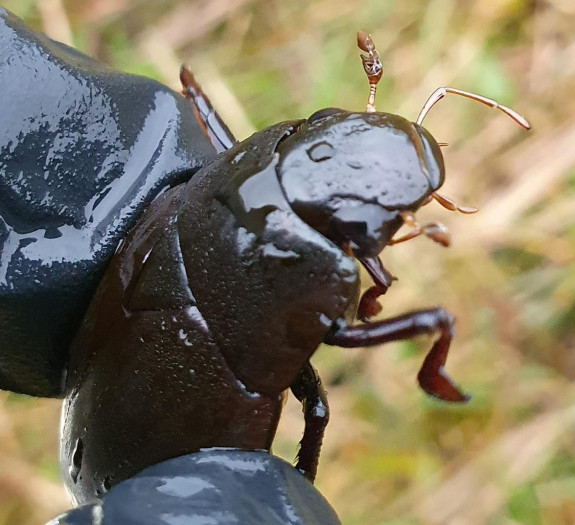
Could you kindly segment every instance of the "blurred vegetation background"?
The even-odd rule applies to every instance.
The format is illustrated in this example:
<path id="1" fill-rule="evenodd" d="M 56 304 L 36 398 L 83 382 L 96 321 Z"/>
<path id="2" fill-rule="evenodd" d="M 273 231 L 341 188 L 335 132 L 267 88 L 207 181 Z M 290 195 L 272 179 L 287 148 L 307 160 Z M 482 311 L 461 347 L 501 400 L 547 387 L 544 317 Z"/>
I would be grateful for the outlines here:
<path id="1" fill-rule="evenodd" d="M 427 96 L 438 86 L 451 85 L 493 97 L 523 113 L 532 123 L 533 131 L 525 132 L 500 113 L 457 97 L 450 97 L 431 112 L 425 125 L 439 141 L 446 141 L 447 181 L 442 191 L 462 205 L 477 205 L 481 211 L 472 217 L 453 214 L 436 205 L 427 206 L 418 218 L 445 222 L 452 233 L 452 245 L 447 251 L 423 237 L 385 250 L 383 262 L 399 279 L 383 299 L 383 317 L 432 305 L 443 305 L 458 317 L 458 330 L 446 368 L 473 398 L 466 406 L 451 406 L 428 399 L 416 386 L 415 376 L 431 340 L 426 339 L 363 350 L 319 349 L 314 360 L 329 390 L 332 417 L 326 435 L 317 484 L 347 524 L 575 524 L 575 124 L 575 3 L 569 0 L 415 1 L 361 0 L 187 0 L 1 0 L 0 4 L 25 19 L 31 27 L 72 45 L 118 69 L 154 77 L 179 90 L 178 73 L 181 61 L 189 64 L 238 139 L 280 120 L 306 117 L 319 108 L 333 106 L 362 111 L 368 92 L 354 38 L 358 28 L 371 32 L 383 60 L 386 75 L 380 85 L 378 108 L 414 119 Z M 59 479 L 57 456 L 59 402 L 0 393 L 0 524 L 40 524 L 69 506 Z M 274 451 L 290 461 L 294 457 L 303 422 L 297 402 L 288 402 Z"/>

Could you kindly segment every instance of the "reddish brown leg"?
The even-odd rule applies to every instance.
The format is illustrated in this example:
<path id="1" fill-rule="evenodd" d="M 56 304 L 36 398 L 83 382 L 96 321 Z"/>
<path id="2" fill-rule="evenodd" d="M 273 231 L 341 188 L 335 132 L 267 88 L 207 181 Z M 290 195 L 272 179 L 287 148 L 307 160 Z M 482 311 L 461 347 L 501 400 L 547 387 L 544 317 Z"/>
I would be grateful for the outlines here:
<path id="1" fill-rule="evenodd" d="M 325 338 L 324 342 L 328 344 L 351 348 L 377 345 L 393 341 L 402 340 L 424 334 L 430 334 L 439 333 L 439 337 L 436 341 L 426 357 L 418 375 L 418 380 L 422 389 L 430 395 L 446 401 L 457 402 L 466 402 L 470 397 L 461 392 L 451 381 L 444 370 L 444 365 L 446 361 L 453 333 L 454 318 L 442 308 L 431 309 L 412 312 L 390 319 L 357 326 L 341 326 Z"/>
<path id="2" fill-rule="evenodd" d="M 296 398 L 301 402 L 305 421 L 304 433 L 299 446 L 296 467 L 312 484 L 316 475 L 319 457 L 325 429 L 329 419 L 329 410 L 326 393 L 318 373 L 308 361 L 299 372 L 295 380 L 291 385 L 291 389 Z"/>
<path id="3" fill-rule="evenodd" d="M 196 119 L 206 135 L 218 153 L 228 150 L 237 142 L 234 136 L 213 107 L 209 99 L 195 79 L 191 71 L 183 65 L 180 71 L 180 77 L 183 87 L 183 94 L 191 103 Z"/>

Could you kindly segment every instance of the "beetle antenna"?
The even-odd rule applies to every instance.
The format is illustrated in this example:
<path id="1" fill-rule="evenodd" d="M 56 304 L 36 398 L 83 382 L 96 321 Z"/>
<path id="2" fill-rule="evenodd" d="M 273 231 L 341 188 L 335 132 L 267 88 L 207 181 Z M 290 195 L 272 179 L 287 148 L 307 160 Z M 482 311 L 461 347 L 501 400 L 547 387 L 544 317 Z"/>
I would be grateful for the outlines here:
<path id="1" fill-rule="evenodd" d="M 432 192 L 431 197 L 434 199 L 442 206 L 447 209 L 451 211 L 457 211 L 464 214 L 472 214 L 477 212 L 478 208 L 474 207 L 458 206 L 454 201 L 447 197 L 436 192 Z"/>
<path id="2" fill-rule="evenodd" d="M 357 31 L 357 44 L 360 49 L 369 55 L 360 54 L 364 70 L 368 78 L 370 89 L 368 100 L 366 108 L 366 112 L 375 112 L 375 98 L 377 85 L 381 78 L 383 71 L 383 67 L 376 49 L 370 34 L 364 31 Z"/>
<path id="3" fill-rule="evenodd" d="M 530 125 L 526 119 L 521 115 L 508 107 L 504 106 L 489 98 L 473 93 L 449 87 L 440 87 L 433 92 L 424 105 L 416 121 L 416 123 L 420 125 L 425 117 L 433 106 L 447 94 L 453 94 L 465 97 L 484 104 L 490 107 L 498 109 L 504 113 L 525 129 L 530 129 Z"/>

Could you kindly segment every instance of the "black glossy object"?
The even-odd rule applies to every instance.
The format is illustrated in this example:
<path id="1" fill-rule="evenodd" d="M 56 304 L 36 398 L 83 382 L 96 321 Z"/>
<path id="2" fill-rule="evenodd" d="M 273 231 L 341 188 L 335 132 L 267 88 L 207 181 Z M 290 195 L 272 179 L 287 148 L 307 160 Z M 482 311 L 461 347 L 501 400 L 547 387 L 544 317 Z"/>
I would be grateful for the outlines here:
<path id="1" fill-rule="evenodd" d="M 339 245 L 348 244 L 355 257 L 361 259 L 377 257 L 403 223 L 400 212 L 417 211 L 424 199 L 444 183 L 444 167 L 442 154 L 435 140 L 428 131 L 400 116 L 386 113 L 352 113 L 331 108 L 314 114 L 278 147 L 279 160 L 278 173 L 282 188 L 293 211 L 311 226 Z"/>
<path id="2" fill-rule="evenodd" d="M 192 173 L 215 157 L 215 151 L 202 132 L 187 101 L 166 87 L 150 79 L 118 73 L 70 48 L 31 31 L 16 17 L 0 8 L 0 205 L 0 388 L 40 396 L 61 396 L 69 345 L 106 266 L 119 241 L 153 198 L 163 189 L 188 180 Z"/>
<path id="3" fill-rule="evenodd" d="M 5 127 L 0 138 L 0 388 L 38 395 L 66 395 L 61 451 L 65 482 L 78 503 L 91 501 L 150 465 L 208 447 L 270 450 L 286 392 L 289 388 L 303 405 L 305 426 L 296 468 L 311 481 L 315 476 L 323 434 L 329 415 L 325 391 L 309 360 L 321 342 L 350 347 L 374 345 L 422 334 L 438 335 L 417 379 L 427 393 L 448 401 L 467 399 L 449 380 L 443 370 L 452 337 L 453 318 L 441 308 L 417 311 L 390 319 L 353 326 L 357 316 L 367 321 L 377 299 L 394 280 L 378 258 L 403 223 L 417 225 L 413 213 L 431 199 L 445 178 L 440 147 L 425 129 L 399 116 L 382 113 L 354 113 L 332 108 L 315 113 L 307 120 L 279 123 L 237 144 L 188 70 L 181 71 L 187 100 L 151 80 L 116 73 L 66 47 L 29 32 L 17 19 L 0 9 L 0 109 Z M 357 260 L 364 265 L 375 284 L 375 292 L 364 294 L 358 313 L 360 286 Z M 441 243 L 444 234 L 437 224 L 429 232 Z"/>
<path id="4" fill-rule="evenodd" d="M 270 449 L 286 390 L 291 387 L 306 408 L 306 431 L 297 467 L 313 480 L 328 409 L 317 400 L 307 404 L 315 389 L 322 390 L 308 361 L 319 345 L 335 336 L 342 339 L 355 318 L 360 290 L 359 271 L 355 259 L 341 248 L 349 242 L 358 258 L 370 260 L 384 248 L 401 224 L 400 210 L 415 210 L 444 181 L 440 148 L 425 130 L 397 116 L 331 110 L 326 117 L 277 124 L 232 147 L 199 172 L 186 184 L 168 191 L 154 201 L 114 255 L 71 349 L 61 446 L 65 483 L 81 503 L 154 463 L 209 446 Z M 362 325 L 361 331 L 390 328 L 366 344 L 408 337 L 413 334 L 442 332 L 439 368 L 450 344 L 452 319 L 439 310 L 411 313 L 407 332 L 403 317 L 397 330 L 393 320 Z M 306 440 L 309 426 L 319 428 Z M 386 157 L 395 163 L 386 169 Z"/>
<path id="5" fill-rule="evenodd" d="M 70 511 L 51 521 L 48 525 L 176 525 L 191 524 L 244 525 L 336 525 L 340 523 L 333 509 L 314 487 L 289 464 L 265 452 L 259 451 L 251 452 L 213 449 L 169 460 L 148 468 L 116 486 L 99 501 L 91 503 Z"/>

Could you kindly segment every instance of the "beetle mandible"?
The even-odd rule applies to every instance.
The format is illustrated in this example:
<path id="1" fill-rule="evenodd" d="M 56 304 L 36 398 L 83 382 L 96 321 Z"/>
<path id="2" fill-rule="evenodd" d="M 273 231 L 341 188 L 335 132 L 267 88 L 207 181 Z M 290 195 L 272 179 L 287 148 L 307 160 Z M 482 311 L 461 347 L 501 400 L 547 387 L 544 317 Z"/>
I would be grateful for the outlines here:
<path id="1" fill-rule="evenodd" d="M 222 153 L 184 184 L 167 191 L 154 201 L 116 251 L 72 345 L 63 418 L 61 454 L 66 484 L 78 502 L 86 501 L 149 465 L 209 446 L 270 450 L 285 394 L 289 388 L 303 405 L 305 424 L 296 466 L 311 482 L 315 477 L 320 447 L 329 412 L 321 379 L 308 360 L 321 343 L 350 347 L 370 346 L 426 334 L 437 335 L 418 375 L 419 384 L 429 394 L 443 400 L 461 402 L 468 398 L 449 379 L 443 370 L 452 337 L 453 317 L 441 307 L 415 311 L 389 319 L 369 322 L 369 318 L 377 309 L 375 298 L 385 292 L 393 280 L 378 256 L 386 246 L 423 234 L 444 245 L 449 243 L 446 230 L 438 223 L 420 226 L 414 212 L 432 199 L 451 209 L 472 213 L 437 193 L 444 180 L 444 164 L 439 145 L 420 123 L 431 106 L 447 92 L 461 94 L 500 109 L 526 128 L 529 124 L 515 112 L 484 97 L 443 87 L 427 102 L 416 124 L 400 116 L 374 111 L 375 89 L 382 67 L 370 36 L 360 31 L 358 41 L 371 88 L 367 112 L 350 112 L 333 108 L 320 110 L 307 119 L 278 123 L 237 144 L 187 69 L 182 69 L 183 88 L 207 134 Z M 375 285 L 361 299 L 358 261 L 366 268 Z M 402 237 L 393 237 L 404 223 L 413 231 Z M 363 324 L 353 324 L 357 316 L 367 321 Z"/>

